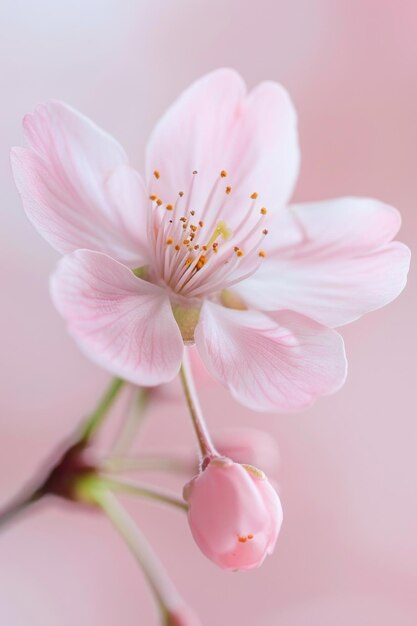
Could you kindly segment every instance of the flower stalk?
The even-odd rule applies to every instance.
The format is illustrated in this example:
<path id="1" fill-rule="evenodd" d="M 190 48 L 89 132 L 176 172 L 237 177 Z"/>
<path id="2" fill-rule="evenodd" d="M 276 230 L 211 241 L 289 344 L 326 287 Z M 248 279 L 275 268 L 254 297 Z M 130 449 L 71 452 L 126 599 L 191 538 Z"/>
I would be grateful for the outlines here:
<path id="1" fill-rule="evenodd" d="M 124 493 L 134 495 L 153 500 L 179 508 L 185 511 L 188 511 L 188 506 L 185 501 L 174 495 L 166 493 L 152 487 L 144 485 L 140 485 L 126 480 L 121 480 L 101 475 L 100 478 L 102 483 L 112 492 Z"/>
<path id="2" fill-rule="evenodd" d="M 147 540 L 128 513 L 109 489 L 105 488 L 93 489 L 91 496 L 108 518 L 115 529 L 126 544 L 139 564 L 151 589 L 162 614 L 163 619 L 165 622 L 170 612 L 183 604 L 182 600 L 168 575 Z"/>
<path id="3" fill-rule="evenodd" d="M 180 376 L 184 391 L 185 396 L 198 444 L 200 456 L 200 462 L 203 464 L 208 460 L 216 456 L 220 456 L 215 448 L 205 422 L 204 416 L 201 408 L 195 386 L 188 354 L 186 347 L 180 371 Z"/>
<path id="4" fill-rule="evenodd" d="M 95 467 L 91 465 L 85 456 L 85 452 L 94 437 L 97 433 L 124 384 L 123 380 L 116 378 L 111 383 L 97 407 L 87 419 L 76 437 L 71 438 L 69 443 L 65 444 L 57 462 L 50 463 L 46 471 L 43 471 L 35 486 L 26 490 L 11 503 L 0 511 L 0 529 L 24 511 L 47 495 L 55 495 L 70 499 L 74 497 L 74 485 L 80 478 L 95 471 Z"/>
<path id="5" fill-rule="evenodd" d="M 79 441 L 85 445 L 89 443 L 99 430 L 107 414 L 125 383 L 125 381 L 119 378 L 114 378 L 95 410 L 86 421 L 82 428 Z"/>
<path id="6" fill-rule="evenodd" d="M 126 418 L 123 422 L 119 432 L 113 445 L 109 456 L 114 456 L 121 457 L 127 453 L 141 423 L 144 417 L 146 409 L 150 400 L 150 393 L 149 389 L 143 388 L 139 388 L 132 386 L 129 401 L 129 407 Z"/>

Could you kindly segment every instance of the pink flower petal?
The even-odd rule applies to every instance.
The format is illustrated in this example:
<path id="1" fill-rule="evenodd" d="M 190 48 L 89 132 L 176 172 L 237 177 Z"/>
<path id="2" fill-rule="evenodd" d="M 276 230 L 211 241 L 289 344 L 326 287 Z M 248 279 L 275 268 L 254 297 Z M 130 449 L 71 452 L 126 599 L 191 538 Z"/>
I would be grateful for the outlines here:
<path id="1" fill-rule="evenodd" d="M 195 334 L 197 347 L 207 367 L 214 377 L 227 386 L 235 397 L 243 404 L 256 410 L 276 410 L 287 411 L 306 407 L 318 396 L 334 392 L 343 384 L 346 374 L 346 364 L 343 341 L 340 335 L 303 316 L 288 311 L 273 315 L 275 319 L 259 312 L 228 309 L 206 301 L 203 307 Z"/>
<path id="2" fill-rule="evenodd" d="M 326 325 L 337 326 L 353 321 L 365 313 L 381 307 L 396 298 L 405 286 L 411 253 L 405 245 L 390 240 L 398 233 L 401 221 L 399 213 L 393 208 L 372 199 L 360 198 L 342 198 L 335 200 L 303 205 L 297 205 L 289 209 L 300 229 L 300 241 L 284 250 L 280 248 L 271 251 L 256 274 L 235 288 L 249 305 L 262 310 L 290 309 L 308 316 Z"/>
<path id="3" fill-rule="evenodd" d="M 278 84 L 271 82 L 262 83 L 247 95 L 245 85 L 239 75 L 231 69 L 220 69 L 201 78 L 183 93 L 157 124 L 148 146 L 147 157 L 148 180 L 152 181 L 152 173 L 155 169 L 160 171 L 160 180 L 151 182 L 152 190 L 166 202 L 173 202 L 181 189 L 186 193 L 189 188 L 193 170 L 197 170 L 199 174 L 192 193 L 193 208 L 201 210 L 221 170 L 225 169 L 229 175 L 220 182 L 219 197 L 212 202 L 214 212 L 223 198 L 226 185 L 232 186 L 230 202 L 241 217 L 244 206 L 249 206 L 251 194 L 255 191 L 259 193 L 259 200 L 264 204 L 277 207 L 286 204 L 291 194 L 298 171 L 299 157 L 295 113 L 287 92 Z"/>
<path id="4" fill-rule="evenodd" d="M 58 310 L 67 322 L 69 331 L 86 354 L 100 365 L 117 375 L 139 385 L 156 385 L 173 379 L 179 370 L 183 349 L 183 343 L 179 329 L 174 319 L 168 297 L 160 288 L 135 276 L 127 267 L 103 254 L 86 250 L 80 250 L 62 258 L 51 282 L 51 289 L 54 302 Z"/>
<path id="5" fill-rule="evenodd" d="M 140 230 L 145 229 L 146 194 L 140 176 L 128 167 L 127 155 L 116 141 L 86 118 L 65 104 L 58 102 L 49 102 L 24 118 L 25 135 L 30 145 L 30 149 L 12 148 L 11 160 L 16 183 L 29 219 L 52 246 L 62 253 L 85 247 L 108 253 L 120 260 L 135 266 L 143 264 L 146 252 Z M 123 198 L 115 203 L 112 191 L 116 188 L 123 189 Z"/>

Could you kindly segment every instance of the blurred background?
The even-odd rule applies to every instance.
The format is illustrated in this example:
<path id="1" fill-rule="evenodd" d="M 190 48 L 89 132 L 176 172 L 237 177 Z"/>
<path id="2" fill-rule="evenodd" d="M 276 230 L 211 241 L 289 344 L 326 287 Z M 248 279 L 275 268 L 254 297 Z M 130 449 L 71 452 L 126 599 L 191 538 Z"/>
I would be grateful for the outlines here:
<path id="1" fill-rule="evenodd" d="M 220 66 L 235 66 L 251 87 L 264 78 L 285 84 L 298 108 L 302 168 L 294 199 L 306 201 L 351 194 L 375 196 L 399 208 L 404 218 L 400 238 L 413 248 L 417 242 L 417 3 L 410 0 L 75 0 L 2 0 L 0 7 L 0 60 L 1 92 L 0 139 L 1 230 L 0 385 L 0 504 L 14 494 L 44 459 L 94 405 L 110 377 L 81 356 L 48 296 L 48 277 L 59 257 L 29 225 L 15 190 L 9 166 L 9 146 L 22 144 L 21 117 L 38 103 L 53 97 L 70 102 L 118 138 L 139 170 L 143 167 L 144 146 L 154 123 L 176 95 L 198 76 Z M 280 486 L 286 518 L 276 551 L 260 570 L 244 574 L 222 573 L 200 554 L 180 513 L 146 503 L 126 502 L 181 590 L 207 626 L 414 626 L 417 622 L 417 563 L 416 276 L 413 268 L 407 289 L 395 303 L 343 329 L 351 369 L 344 389 L 299 415 L 257 415 L 235 404 L 224 390 L 202 377 L 202 402 L 212 429 L 240 425 L 268 429 L 279 443 L 281 463 L 275 476 Z M 140 571 L 106 521 L 97 515 L 52 501 L 0 534 L 0 626 L 153 626 L 157 621 L 153 603 Z M 155 401 L 143 429 L 143 447 L 194 446 L 184 404 L 174 394 Z"/>

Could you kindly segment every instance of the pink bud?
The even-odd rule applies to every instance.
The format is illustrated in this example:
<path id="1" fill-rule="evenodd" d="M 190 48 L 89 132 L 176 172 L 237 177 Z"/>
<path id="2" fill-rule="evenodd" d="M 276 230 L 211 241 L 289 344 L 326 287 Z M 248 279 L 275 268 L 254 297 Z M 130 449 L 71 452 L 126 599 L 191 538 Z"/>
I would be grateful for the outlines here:
<path id="1" fill-rule="evenodd" d="M 222 456 L 229 457 L 239 463 L 243 463 L 262 467 L 266 472 L 271 473 L 277 470 L 279 462 L 279 452 L 278 445 L 274 437 L 267 432 L 253 428 L 228 428 L 217 432 L 214 436 L 214 443 L 216 448 Z"/>
<path id="2" fill-rule="evenodd" d="M 193 611 L 186 605 L 182 605 L 181 607 L 173 611 L 167 612 L 165 626 L 202 626 L 202 623 Z"/>
<path id="3" fill-rule="evenodd" d="M 272 553 L 276 543 L 283 517 L 281 504 L 278 495 L 269 482 L 264 473 L 252 466 L 238 464 L 224 456 L 210 461 L 205 470 L 195 477 L 184 487 L 184 498 L 188 501 L 189 507 L 188 517 L 191 531 L 196 542 L 205 555 L 223 569 L 232 570 L 245 570 L 259 567 L 267 555 Z"/>

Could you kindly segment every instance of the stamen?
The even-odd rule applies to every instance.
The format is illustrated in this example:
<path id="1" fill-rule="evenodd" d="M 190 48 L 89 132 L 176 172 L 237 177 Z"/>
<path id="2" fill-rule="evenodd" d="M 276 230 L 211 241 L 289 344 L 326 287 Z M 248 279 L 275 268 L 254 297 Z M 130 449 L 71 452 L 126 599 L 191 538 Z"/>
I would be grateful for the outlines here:
<path id="1" fill-rule="evenodd" d="M 263 239 L 268 230 L 262 230 L 267 212 L 266 207 L 258 208 L 260 215 L 256 216 L 257 192 L 252 193 L 247 207 L 243 206 L 238 218 L 233 221 L 233 239 L 231 239 L 232 231 L 222 218 L 227 208 L 228 196 L 232 190 L 232 186 L 222 187 L 221 181 L 230 174 L 224 168 L 219 173 L 203 205 L 198 204 L 193 189 L 201 181 L 195 177 L 198 170 L 194 170 L 189 187 L 185 191 L 179 191 L 175 202 L 164 203 L 155 192 L 148 197 L 154 203 L 151 218 L 148 223 L 148 235 L 155 241 L 154 260 L 154 270 L 161 280 L 174 292 L 184 297 L 197 298 L 216 293 L 254 273 L 263 261 L 267 253 L 262 248 Z M 154 178 L 160 178 L 160 171 L 154 170 Z M 158 207 L 166 209 L 162 212 L 157 211 Z M 250 536 L 242 537 L 246 542 Z"/>
<path id="2" fill-rule="evenodd" d="M 206 261 L 206 258 L 203 254 L 199 259 L 197 263 L 197 270 L 199 270 L 205 265 Z"/>
<path id="3" fill-rule="evenodd" d="M 153 174 L 156 179 L 159 179 L 160 177 L 160 172 L 158 170 L 154 170 Z"/>

